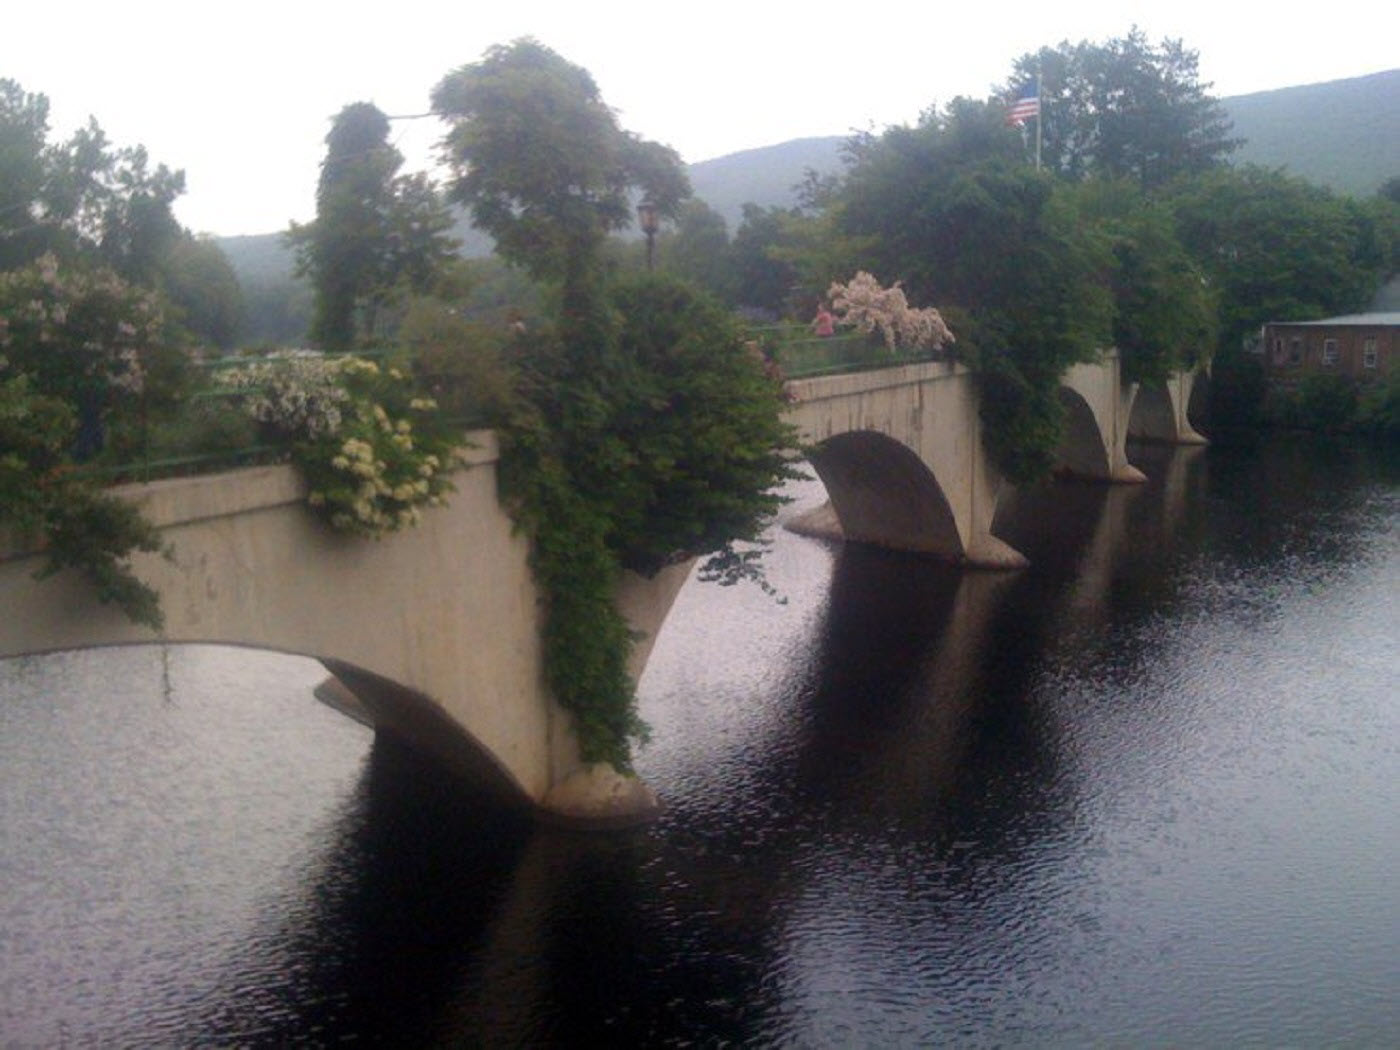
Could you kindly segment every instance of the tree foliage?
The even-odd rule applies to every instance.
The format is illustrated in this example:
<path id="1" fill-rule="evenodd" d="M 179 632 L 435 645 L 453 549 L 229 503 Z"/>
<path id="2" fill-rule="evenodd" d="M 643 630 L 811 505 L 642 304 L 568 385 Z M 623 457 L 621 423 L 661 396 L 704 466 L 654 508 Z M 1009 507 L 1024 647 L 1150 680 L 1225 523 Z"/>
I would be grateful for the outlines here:
<path id="1" fill-rule="evenodd" d="M 1059 191 L 1074 215 L 1076 225 L 1101 243 L 1110 266 L 1105 275 L 1112 298 L 1111 342 L 1120 354 L 1125 381 L 1165 380 L 1171 373 L 1207 361 L 1216 343 L 1217 298 L 1205 271 L 1179 241 L 1172 212 L 1162 201 L 1145 195 L 1130 182 L 1095 179 L 1060 187 Z"/>
<path id="2" fill-rule="evenodd" d="M 243 324 L 245 306 L 243 292 L 228 258 L 211 238 L 193 236 L 183 231 L 169 248 L 161 262 L 160 282 L 177 321 L 199 342 L 228 352 L 235 346 Z"/>
<path id="3" fill-rule="evenodd" d="M 689 188 L 676 153 L 621 129 L 589 73 L 528 38 L 490 49 L 482 60 L 449 73 L 433 92 L 433 108 L 449 122 L 444 154 L 455 172 L 450 193 L 496 241 L 501 255 L 555 291 L 552 325 L 522 334 L 510 353 L 520 381 L 502 463 L 503 482 L 533 540 L 533 571 L 548 601 L 544 631 L 546 676 L 559 702 L 573 713 L 584 759 L 629 769 L 631 741 L 642 732 L 626 667 L 630 636 L 612 600 L 623 567 L 650 574 L 682 558 L 719 549 L 739 568 L 752 564 L 729 544 L 753 537 L 776 501 L 769 491 L 787 472 L 778 450 L 787 443 L 779 392 L 744 347 L 726 312 L 703 294 L 665 275 L 609 287 L 602 251 L 606 236 L 632 222 L 632 193 L 645 194 L 664 216 L 674 217 Z M 690 213 L 696 240 L 719 233 L 703 210 Z"/>
<path id="4" fill-rule="evenodd" d="M 158 534 L 131 505 L 99 491 L 93 483 L 76 478 L 67 467 L 77 428 L 76 414 L 68 401 L 41 393 L 29 375 L 15 369 L 0 350 L 0 526 L 21 536 L 44 536 L 47 560 L 42 577 L 70 567 L 82 572 L 93 584 L 99 601 L 114 603 L 135 621 L 158 629 L 163 621 L 156 593 L 132 574 L 129 558 L 136 551 L 156 552 L 162 548 Z"/>
<path id="5" fill-rule="evenodd" d="M 1265 322 L 1276 320 L 1309 320 L 1362 309 L 1392 264 L 1389 242 L 1394 235 L 1385 219 L 1395 213 L 1369 210 L 1356 202 L 1284 173 L 1252 167 L 1215 171 L 1175 186 L 1170 198 L 1181 240 L 1202 267 L 1220 298 L 1220 348 L 1233 351 Z"/>
<path id="6" fill-rule="evenodd" d="M 329 350 L 344 351 L 379 337 L 386 308 L 406 293 L 426 291 L 455 246 L 447 234 L 453 220 L 424 175 L 398 175 L 404 158 L 388 141 L 390 125 L 384 114 L 370 103 L 359 102 L 343 107 L 326 138 L 327 151 L 318 183 L 316 221 L 303 225 L 293 224 L 287 238 L 297 251 L 298 273 L 309 277 L 315 290 L 315 311 L 309 336 L 314 344 Z"/>
<path id="7" fill-rule="evenodd" d="M 724 302 L 734 302 L 738 289 L 727 226 L 723 217 L 703 201 L 691 198 L 679 207 L 674 232 L 660 236 L 657 248 L 657 267 L 697 285 Z"/>
<path id="8" fill-rule="evenodd" d="M 620 570 L 625 567 L 647 575 L 690 556 L 717 552 L 723 565 L 751 577 L 752 563 L 733 543 L 754 540 L 779 501 L 772 487 L 791 473 L 780 451 L 793 441 L 781 418 L 781 391 L 746 348 L 730 314 L 714 300 L 672 277 L 657 274 L 617 284 L 608 293 L 612 331 L 607 353 L 582 364 L 562 342 L 537 337 L 519 358 L 522 380 L 518 416 L 506 427 L 511 446 L 502 466 L 504 486 L 533 538 L 535 574 L 549 601 L 544 635 L 546 671 L 554 695 L 575 715 L 585 760 L 630 767 L 630 741 L 642 732 L 626 667 L 628 628 L 612 603 Z"/>
<path id="9" fill-rule="evenodd" d="M 1198 82 L 1198 55 L 1179 40 L 1165 39 L 1155 46 L 1135 27 L 1127 36 L 1098 44 L 1085 41 L 1042 48 L 1015 61 L 1012 86 L 1040 79 L 1042 158 L 1050 169 L 1073 178 L 1099 177 L 1130 180 L 1147 189 L 1183 175 L 1199 173 L 1218 166 L 1241 142 L 1230 136 L 1231 125 L 1218 101 L 1208 94 L 1209 85 Z"/>
<path id="10" fill-rule="evenodd" d="M 432 92 L 433 109 L 449 123 L 443 154 L 453 172 L 449 197 L 470 209 L 475 224 L 495 238 L 498 252 L 539 279 L 563 282 L 567 296 L 586 285 L 604 237 L 632 222 L 631 190 L 647 195 L 663 216 L 672 217 L 690 188 L 675 151 L 621 129 L 589 72 L 529 38 L 491 48 L 481 61 L 463 66 L 446 76 Z"/>
<path id="11" fill-rule="evenodd" d="M 1032 171 L 1019 161 L 1019 143 L 994 106 L 959 99 L 944 112 L 927 112 L 917 126 L 896 128 L 858 142 L 840 198 L 839 230 L 864 239 L 871 270 L 903 283 L 915 300 L 937 305 L 957 337 L 955 353 L 977 370 L 982 391 L 981 410 L 991 451 L 1002 471 L 1014 480 L 1026 480 L 1050 469 L 1061 414 L 1056 391 L 1063 370 L 1106 345 L 1111 332 L 1112 299 L 1103 277 L 1111 266 L 1104 243 L 1083 231 L 1049 175 Z"/>
<path id="12" fill-rule="evenodd" d="M 13 80 L 0 80 L 0 269 L 9 269 L 31 261 L 50 251 L 67 260 L 81 255 L 105 264 L 126 279 L 145 284 L 155 283 L 163 256 L 181 232 L 170 207 L 184 190 L 184 174 L 161 165 L 152 166 L 144 146 L 114 148 L 96 121 L 91 119 L 65 142 L 48 143 L 48 100 L 44 95 L 27 93 Z"/>

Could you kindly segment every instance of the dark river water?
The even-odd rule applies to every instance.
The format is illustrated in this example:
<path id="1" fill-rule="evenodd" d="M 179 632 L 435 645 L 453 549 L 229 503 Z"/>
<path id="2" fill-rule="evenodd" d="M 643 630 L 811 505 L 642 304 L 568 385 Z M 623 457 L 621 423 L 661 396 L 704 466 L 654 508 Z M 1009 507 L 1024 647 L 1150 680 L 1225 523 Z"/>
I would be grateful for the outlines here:
<path id="1" fill-rule="evenodd" d="M 210 647 L 144 647 L 0 661 L 0 1046 L 669 1046 L 1395 1046 L 1400 1026 L 1400 463 L 1389 453 L 1282 439 L 1265 444 L 1133 451 L 1152 482 L 1128 489 L 1066 484 L 1014 495 L 997 530 L 1034 563 L 1017 575 L 963 574 L 927 560 L 776 533 L 767 565 L 783 605 L 748 586 L 686 585 L 639 690 L 653 734 L 638 767 L 669 805 L 661 821 L 638 832 L 587 835 L 539 828 L 505 814 L 312 698 L 324 671 L 303 658 Z M 815 482 L 796 485 L 787 516 L 823 498 Z"/>

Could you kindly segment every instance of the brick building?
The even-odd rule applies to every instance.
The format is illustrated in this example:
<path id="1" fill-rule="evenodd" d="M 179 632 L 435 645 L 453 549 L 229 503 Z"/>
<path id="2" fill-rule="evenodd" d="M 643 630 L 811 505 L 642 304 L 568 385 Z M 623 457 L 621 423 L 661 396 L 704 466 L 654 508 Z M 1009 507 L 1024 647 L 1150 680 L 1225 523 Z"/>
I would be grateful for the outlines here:
<path id="1" fill-rule="evenodd" d="M 1400 331 L 1400 312 L 1376 312 L 1342 316 L 1307 322 L 1272 322 L 1263 326 L 1258 350 L 1263 356 L 1265 371 L 1271 381 L 1286 385 L 1308 374 L 1327 373 L 1348 376 L 1361 382 L 1384 381 L 1390 374 Z"/>

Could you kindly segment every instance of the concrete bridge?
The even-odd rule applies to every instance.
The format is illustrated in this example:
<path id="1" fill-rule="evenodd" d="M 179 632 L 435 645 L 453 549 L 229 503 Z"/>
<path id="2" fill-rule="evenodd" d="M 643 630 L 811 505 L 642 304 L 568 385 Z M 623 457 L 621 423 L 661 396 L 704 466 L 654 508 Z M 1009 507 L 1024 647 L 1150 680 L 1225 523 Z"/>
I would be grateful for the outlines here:
<path id="1" fill-rule="evenodd" d="M 809 458 L 828 491 L 831 505 L 797 525 L 797 530 L 933 554 L 982 568 L 1023 567 L 1025 559 L 990 532 L 1003 485 L 986 456 L 974 377 L 966 367 L 946 362 L 928 362 L 881 370 L 793 381 L 787 385 L 795 404 L 789 415 L 810 450 Z M 1145 391 L 1122 382 L 1119 355 L 1110 350 L 1097 363 L 1076 365 L 1065 374 L 1058 394 L 1066 410 L 1066 432 L 1056 455 L 1063 475 L 1115 483 L 1143 481 L 1145 476 L 1128 462 L 1125 445 L 1128 436 L 1179 444 L 1203 444 L 1205 439 L 1192 429 L 1186 415 L 1196 376 L 1185 372 Z"/>
<path id="2" fill-rule="evenodd" d="M 68 572 L 37 582 L 43 553 L 14 539 L 0 538 L 0 658 L 112 644 L 198 642 L 240 645 L 311 656 L 321 661 L 353 695 L 376 727 L 396 733 L 510 797 L 561 819 L 594 823 L 630 820 L 655 809 L 655 798 L 637 780 L 581 764 L 569 714 L 551 698 L 543 680 L 539 635 L 540 600 L 528 567 L 528 546 L 496 499 L 496 438 L 476 431 L 450 505 L 425 514 L 419 527 L 374 542 L 332 533 L 304 508 L 305 487 L 290 466 L 263 467 L 120 488 L 163 531 L 172 556 L 137 555 L 133 568 L 160 593 L 167 623 L 160 634 L 133 624 L 114 608 L 98 605 L 86 580 Z M 1001 485 L 984 451 L 972 375 L 958 365 L 930 362 L 857 374 L 794 381 L 791 414 L 832 497 L 832 526 L 851 539 L 935 554 L 976 566 L 1013 568 L 1026 561 L 990 532 Z M 1120 382 L 1116 355 L 1069 372 L 1063 392 L 1071 423 L 1061 457 L 1070 472 L 1107 481 L 1141 480 L 1123 452 L 1129 430 L 1162 440 L 1199 442 L 1184 418 L 1192 377 L 1181 377 L 1143 401 L 1149 409 L 1133 414 L 1140 392 Z M 630 575 L 620 582 L 617 603 L 640 636 L 630 668 L 637 677 L 690 566 L 684 564 L 647 581 Z"/>

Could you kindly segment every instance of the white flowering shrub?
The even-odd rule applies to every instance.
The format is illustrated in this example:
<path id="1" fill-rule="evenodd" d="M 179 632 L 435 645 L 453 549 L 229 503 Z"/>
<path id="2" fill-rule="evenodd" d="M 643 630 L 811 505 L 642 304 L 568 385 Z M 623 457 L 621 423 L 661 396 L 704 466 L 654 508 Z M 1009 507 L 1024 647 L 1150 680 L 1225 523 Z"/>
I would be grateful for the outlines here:
<path id="1" fill-rule="evenodd" d="M 847 284 L 833 283 L 827 293 L 838 324 L 869 334 L 878 329 L 889 351 L 937 350 L 956 341 L 955 337 L 935 308 L 912 309 L 898 281 L 889 288 L 882 288 L 872 274 L 860 270 Z"/>
<path id="2" fill-rule="evenodd" d="M 315 438 L 336 433 L 340 427 L 343 409 L 350 397 L 342 372 L 342 359 L 328 358 L 314 351 L 279 351 L 253 362 L 223 371 L 218 376 L 218 388 L 238 397 L 245 412 L 268 430 L 274 438 Z"/>
<path id="3" fill-rule="evenodd" d="M 375 538 L 418 522 L 421 507 L 440 505 L 453 487 L 449 477 L 462 441 L 461 430 L 446 423 L 433 400 L 416 396 L 408 377 L 395 368 L 382 369 L 375 362 L 353 357 L 333 359 L 300 352 L 262 361 L 223 374 L 221 384 L 240 398 L 246 411 L 262 424 L 292 439 L 292 458 L 302 470 L 310 489 L 308 501 L 335 529 Z"/>

